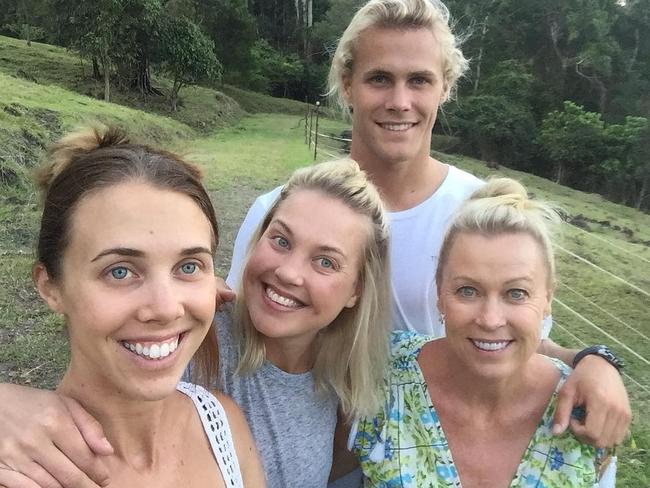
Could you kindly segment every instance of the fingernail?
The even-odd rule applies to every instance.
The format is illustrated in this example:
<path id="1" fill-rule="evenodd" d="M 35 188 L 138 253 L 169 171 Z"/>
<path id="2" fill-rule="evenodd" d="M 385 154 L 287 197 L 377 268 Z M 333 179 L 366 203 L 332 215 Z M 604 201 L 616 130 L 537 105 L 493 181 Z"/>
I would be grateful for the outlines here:
<path id="1" fill-rule="evenodd" d="M 563 431 L 563 429 L 561 425 L 559 424 L 554 424 L 552 428 L 552 434 L 554 435 L 558 435 L 562 433 Z"/>
<path id="2" fill-rule="evenodd" d="M 114 449 L 106 437 L 102 438 L 100 442 L 105 449 L 112 452 L 113 450 Z"/>

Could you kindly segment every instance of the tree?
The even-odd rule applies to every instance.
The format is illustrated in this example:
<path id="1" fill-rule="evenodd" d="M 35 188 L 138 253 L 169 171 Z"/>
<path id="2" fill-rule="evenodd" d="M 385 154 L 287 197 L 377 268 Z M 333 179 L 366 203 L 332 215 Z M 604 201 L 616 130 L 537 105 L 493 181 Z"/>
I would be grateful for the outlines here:
<path id="1" fill-rule="evenodd" d="M 535 124 L 530 110 L 524 105 L 513 101 L 504 96 L 486 95 L 478 95 L 465 98 L 453 111 L 450 115 L 451 124 L 463 141 L 463 145 L 467 151 L 487 161 L 495 161 L 499 163 L 509 162 L 511 166 L 520 167 L 527 162 L 532 151 L 530 143 L 531 135 L 535 133 Z"/>
<path id="2" fill-rule="evenodd" d="M 221 74 L 221 65 L 214 54 L 214 43 L 191 21 L 185 18 L 174 18 L 165 15 L 161 22 L 159 51 L 158 56 L 161 61 L 161 68 L 173 78 L 173 84 L 169 97 L 172 111 L 176 111 L 180 89 L 203 78 L 214 82 Z"/>
<path id="3" fill-rule="evenodd" d="M 599 113 L 585 111 L 583 107 L 565 100 L 562 111 L 554 111 L 548 114 L 543 120 L 539 140 L 549 157 L 556 167 L 555 181 L 560 184 L 565 183 L 572 173 L 581 172 L 583 176 L 586 170 L 602 160 L 604 153 L 604 124 Z"/>
<path id="4" fill-rule="evenodd" d="M 195 21 L 214 43 L 216 55 L 223 67 L 223 78 L 225 82 L 241 85 L 246 85 L 253 69 L 254 62 L 252 50 L 257 37 L 255 20 L 248 10 L 245 0 L 196 0 L 194 4 L 197 13 L 194 17 Z"/>
<path id="5" fill-rule="evenodd" d="M 650 125 L 647 118 L 627 116 L 623 124 L 611 124 L 605 128 L 608 157 L 597 168 L 598 173 L 602 176 L 608 196 L 624 203 L 633 205 L 636 209 L 641 209 L 650 191 Z"/>
<path id="6" fill-rule="evenodd" d="M 271 46 L 267 41 L 262 39 L 256 42 L 253 48 L 253 56 L 255 69 L 251 74 L 249 87 L 256 90 L 262 91 L 277 96 L 287 96 L 290 83 L 292 83 L 300 80 L 303 73 L 303 64 L 297 55 L 285 55 Z"/>

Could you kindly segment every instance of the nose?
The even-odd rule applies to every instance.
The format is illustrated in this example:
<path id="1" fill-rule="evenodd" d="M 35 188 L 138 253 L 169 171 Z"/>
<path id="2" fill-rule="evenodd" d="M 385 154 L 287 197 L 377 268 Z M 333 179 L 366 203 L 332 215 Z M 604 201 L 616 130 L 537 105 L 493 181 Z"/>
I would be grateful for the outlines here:
<path id="1" fill-rule="evenodd" d="M 483 328 L 491 330 L 496 329 L 505 325 L 506 321 L 503 305 L 498 298 L 487 297 L 483 303 L 477 320 L 478 325 Z"/>
<path id="2" fill-rule="evenodd" d="M 181 292 L 174 287 L 171 278 L 160 278 L 149 282 L 144 291 L 144 302 L 138 311 L 138 319 L 142 322 L 157 322 L 163 324 L 169 323 L 183 316 L 185 312 Z"/>
<path id="3" fill-rule="evenodd" d="M 386 102 L 386 107 L 388 110 L 399 111 L 406 111 L 411 109 L 411 94 L 408 86 L 404 83 L 395 83 L 389 93 Z"/>
<path id="4" fill-rule="evenodd" d="M 304 282 L 304 273 L 302 259 L 297 255 L 294 254 L 290 256 L 286 256 L 284 260 L 275 268 L 275 275 L 281 283 L 294 286 L 302 286 Z"/>

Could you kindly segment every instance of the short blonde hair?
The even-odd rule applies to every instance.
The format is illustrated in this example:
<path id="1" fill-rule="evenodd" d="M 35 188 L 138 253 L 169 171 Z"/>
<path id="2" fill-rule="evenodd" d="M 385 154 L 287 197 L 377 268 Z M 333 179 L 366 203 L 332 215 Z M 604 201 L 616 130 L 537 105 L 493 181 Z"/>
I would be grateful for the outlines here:
<path id="1" fill-rule="evenodd" d="M 353 308 L 344 308 L 333 322 L 318 334 L 318 348 L 313 368 L 314 377 L 318 391 L 332 390 L 338 396 L 342 410 L 349 418 L 362 414 L 368 414 L 378 407 L 381 395 L 382 380 L 389 350 L 388 341 L 390 318 L 389 229 L 379 192 L 355 162 L 347 158 L 315 165 L 295 171 L 282 190 L 278 199 L 269 211 L 249 244 L 249 255 L 267 228 L 280 205 L 292 194 L 305 190 L 314 190 L 344 203 L 352 210 L 368 219 L 369 229 L 359 272 L 360 297 Z M 261 335 L 253 325 L 245 303 L 246 298 L 241 284 L 235 310 L 235 329 L 240 345 L 240 360 L 237 371 L 244 374 L 261 367 L 265 359 L 265 350 Z"/>
<path id="2" fill-rule="evenodd" d="M 525 233 L 534 238 L 540 246 L 547 271 L 547 285 L 553 290 L 555 283 L 555 261 L 552 240 L 557 226 L 562 221 L 557 207 L 549 203 L 530 199 L 526 189 L 521 183 L 509 178 L 493 178 L 473 193 L 457 212 L 447 230 L 440 250 L 436 279 L 439 287 L 455 238 L 461 233 L 479 234 L 489 236 L 499 235 L 507 233 Z"/>
<path id="3" fill-rule="evenodd" d="M 403 29 L 415 29 L 422 28 L 430 30 L 441 47 L 443 79 L 447 92 L 453 91 L 457 81 L 467 69 L 469 63 L 460 50 L 458 38 L 452 33 L 449 23 L 450 17 L 447 7 L 440 0 L 371 0 L 358 10 L 340 39 L 332 61 L 328 77 L 328 93 L 345 112 L 349 110 L 343 95 L 343 78 L 351 74 L 354 66 L 355 44 L 364 31 L 373 27 Z"/>

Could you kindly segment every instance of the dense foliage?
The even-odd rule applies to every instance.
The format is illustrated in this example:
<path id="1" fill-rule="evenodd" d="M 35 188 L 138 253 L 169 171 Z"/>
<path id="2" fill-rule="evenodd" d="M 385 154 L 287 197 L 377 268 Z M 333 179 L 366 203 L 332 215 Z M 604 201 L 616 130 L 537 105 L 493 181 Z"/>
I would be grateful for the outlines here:
<path id="1" fill-rule="evenodd" d="M 599 192 L 612 199 L 646 210 L 650 209 L 648 148 L 650 95 L 650 0 L 447 0 L 457 30 L 465 40 L 463 50 L 472 61 L 470 71 L 459 87 L 457 98 L 445 106 L 444 122 L 435 131 L 459 137 L 461 151 L 494 162 L 536 173 L 584 190 Z M 278 96 L 314 101 L 325 92 L 324 80 L 335 43 L 362 0 L 97 0 L 0 0 L 0 32 L 30 40 L 44 40 L 76 49 L 93 61 L 95 77 L 104 81 L 106 99 L 110 99 L 110 84 L 139 91 L 143 97 L 166 95 L 176 110 L 184 84 L 198 82 L 210 85 L 222 82 Z M 169 73 L 174 86 L 164 91 L 151 81 L 151 69 Z"/>

